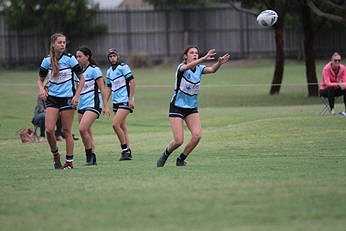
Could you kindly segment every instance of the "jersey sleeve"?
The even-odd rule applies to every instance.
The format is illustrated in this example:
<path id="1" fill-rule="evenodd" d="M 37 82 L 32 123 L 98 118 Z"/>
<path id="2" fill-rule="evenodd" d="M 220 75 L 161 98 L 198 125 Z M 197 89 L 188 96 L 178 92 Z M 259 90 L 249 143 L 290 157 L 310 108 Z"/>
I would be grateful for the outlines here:
<path id="1" fill-rule="evenodd" d="M 44 58 L 41 63 L 39 72 L 39 76 L 42 77 L 46 77 L 48 74 L 50 65 L 47 59 L 45 58 Z"/>
<path id="2" fill-rule="evenodd" d="M 206 74 L 204 72 L 204 70 L 206 67 L 206 65 L 199 65 L 200 72 L 201 76 L 202 74 Z"/>
<path id="3" fill-rule="evenodd" d="M 121 71 L 126 80 L 129 80 L 134 78 L 132 72 L 130 68 L 127 64 L 125 64 L 121 66 Z"/>
<path id="4" fill-rule="evenodd" d="M 93 75 L 95 80 L 100 79 L 98 78 L 102 78 L 102 72 L 99 67 L 95 67 L 94 70 L 94 71 Z"/>
<path id="5" fill-rule="evenodd" d="M 110 73 L 109 68 L 106 73 L 106 83 L 107 87 L 111 87 L 110 77 Z"/>
<path id="6" fill-rule="evenodd" d="M 185 64 L 183 63 L 181 63 L 177 66 L 176 71 L 176 76 L 180 75 L 179 74 L 179 73 L 183 73 L 185 71 L 180 71 L 181 66 Z"/>
<path id="7" fill-rule="evenodd" d="M 73 72 L 77 75 L 80 75 L 82 72 L 83 71 L 82 68 L 75 57 L 75 56 L 72 55 L 70 59 L 70 67 L 71 67 Z"/>

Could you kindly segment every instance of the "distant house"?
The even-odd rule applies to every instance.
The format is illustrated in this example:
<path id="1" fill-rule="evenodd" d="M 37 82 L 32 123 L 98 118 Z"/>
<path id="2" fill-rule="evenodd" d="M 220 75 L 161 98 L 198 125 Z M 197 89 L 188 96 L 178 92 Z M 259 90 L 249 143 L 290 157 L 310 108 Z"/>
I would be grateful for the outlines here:
<path id="1" fill-rule="evenodd" d="M 100 9 L 111 9 L 127 7 L 136 7 L 146 5 L 148 5 L 149 4 L 143 1 L 145 0 L 90 0 L 90 1 L 95 3 L 99 3 Z"/>

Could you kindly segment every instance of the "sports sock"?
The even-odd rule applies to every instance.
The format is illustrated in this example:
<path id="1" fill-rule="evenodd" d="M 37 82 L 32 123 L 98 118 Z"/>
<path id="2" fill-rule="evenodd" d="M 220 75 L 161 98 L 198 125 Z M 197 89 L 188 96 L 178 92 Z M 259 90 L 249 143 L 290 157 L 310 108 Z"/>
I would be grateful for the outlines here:
<path id="1" fill-rule="evenodd" d="M 179 157 L 180 160 L 184 161 L 187 157 L 187 156 L 182 153 L 181 153 Z"/>
<path id="2" fill-rule="evenodd" d="M 55 156 L 59 154 L 58 149 L 57 147 L 56 150 L 51 150 L 52 154 Z"/>
<path id="3" fill-rule="evenodd" d="M 96 163 L 96 155 L 97 154 L 93 153 L 91 155 L 93 158 L 93 162 Z"/>
<path id="4" fill-rule="evenodd" d="M 129 150 L 128 145 L 126 144 L 122 144 L 121 146 L 122 152 L 125 152 Z"/>
<path id="5" fill-rule="evenodd" d="M 73 162 L 73 155 L 66 155 L 66 162 Z"/>
<path id="6" fill-rule="evenodd" d="M 91 147 L 90 149 L 85 149 L 85 152 L 86 156 L 91 156 L 92 152 L 92 151 Z"/>
<path id="7" fill-rule="evenodd" d="M 172 152 L 169 152 L 167 147 L 164 152 L 164 155 L 168 157 Z"/>

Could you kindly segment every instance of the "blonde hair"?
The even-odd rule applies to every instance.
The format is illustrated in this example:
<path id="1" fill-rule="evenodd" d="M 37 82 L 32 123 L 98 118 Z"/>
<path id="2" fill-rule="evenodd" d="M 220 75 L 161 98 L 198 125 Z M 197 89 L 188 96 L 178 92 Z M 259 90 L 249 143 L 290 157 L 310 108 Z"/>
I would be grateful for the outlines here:
<path id="1" fill-rule="evenodd" d="M 57 58 L 55 53 L 54 44 L 57 39 L 57 38 L 62 37 L 67 37 L 64 34 L 60 33 L 54 33 L 50 38 L 50 59 L 52 67 L 52 76 L 53 78 L 57 77 L 57 76 L 59 72 L 59 66 Z"/>

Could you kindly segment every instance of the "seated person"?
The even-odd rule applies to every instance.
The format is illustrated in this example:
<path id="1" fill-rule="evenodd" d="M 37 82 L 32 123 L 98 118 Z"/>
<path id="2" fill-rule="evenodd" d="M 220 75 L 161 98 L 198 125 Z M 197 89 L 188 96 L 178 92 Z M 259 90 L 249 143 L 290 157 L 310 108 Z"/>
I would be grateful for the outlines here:
<path id="1" fill-rule="evenodd" d="M 324 66 L 322 73 L 322 80 L 320 88 L 320 96 L 328 98 L 329 105 L 331 114 L 335 114 L 334 105 L 335 101 L 335 97 L 343 96 L 343 100 L 345 105 L 345 112 L 346 110 L 346 70 L 345 66 L 341 62 L 341 56 L 339 53 L 335 52 L 332 56 L 330 61 Z"/>
<path id="2" fill-rule="evenodd" d="M 44 101 L 40 99 L 40 98 L 38 95 L 37 102 L 37 103 L 34 110 L 34 116 L 32 120 L 33 125 L 40 128 L 40 134 L 38 137 L 38 141 L 41 143 L 45 141 L 45 112 L 46 106 Z M 55 131 L 56 139 L 57 141 L 61 141 L 63 140 L 63 136 L 61 120 L 60 117 L 57 121 L 56 128 L 56 133 Z"/>

